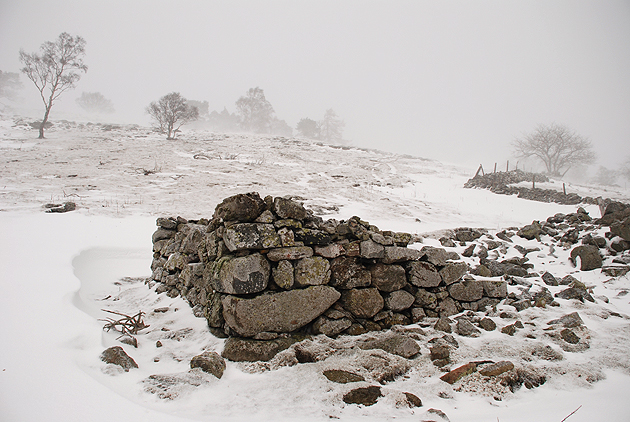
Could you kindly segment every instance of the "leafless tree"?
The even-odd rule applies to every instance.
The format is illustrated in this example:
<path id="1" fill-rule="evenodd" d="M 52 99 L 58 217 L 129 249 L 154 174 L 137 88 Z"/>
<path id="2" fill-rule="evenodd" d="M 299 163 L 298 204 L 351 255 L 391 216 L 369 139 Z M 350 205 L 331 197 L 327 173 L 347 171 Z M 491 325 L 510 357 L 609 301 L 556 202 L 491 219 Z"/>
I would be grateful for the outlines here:
<path id="1" fill-rule="evenodd" d="M 111 101 L 98 92 L 83 92 L 80 97 L 76 99 L 77 104 L 86 111 L 92 113 L 114 113 L 115 110 Z"/>
<path id="2" fill-rule="evenodd" d="M 591 142 L 567 127 L 553 123 L 549 125 L 540 125 L 531 133 L 520 139 L 516 139 L 513 143 L 515 155 L 520 158 L 535 157 L 542 161 L 546 168 L 548 174 L 563 177 L 572 166 L 582 164 L 592 164 L 596 159 L 596 155 L 593 150 Z"/>
<path id="3" fill-rule="evenodd" d="M 186 99 L 176 92 L 172 92 L 160 98 L 158 102 L 153 102 L 147 107 L 146 111 L 156 122 L 161 132 L 167 134 L 167 139 L 172 140 L 176 131 L 183 125 L 199 118 L 199 111 L 197 107 L 189 105 Z"/>
<path id="4" fill-rule="evenodd" d="M 86 41 L 80 36 L 73 37 L 65 32 L 60 34 L 57 40 L 44 42 L 40 48 L 41 54 L 35 53 L 29 54 L 20 49 L 20 61 L 25 65 L 21 70 L 35 85 L 39 91 L 45 107 L 45 113 L 39 128 L 39 139 L 44 139 L 44 128 L 48 120 L 53 103 L 59 98 L 62 93 L 69 89 L 74 88 L 76 83 L 81 77 L 78 72 L 87 72 L 87 66 L 83 63 Z"/>

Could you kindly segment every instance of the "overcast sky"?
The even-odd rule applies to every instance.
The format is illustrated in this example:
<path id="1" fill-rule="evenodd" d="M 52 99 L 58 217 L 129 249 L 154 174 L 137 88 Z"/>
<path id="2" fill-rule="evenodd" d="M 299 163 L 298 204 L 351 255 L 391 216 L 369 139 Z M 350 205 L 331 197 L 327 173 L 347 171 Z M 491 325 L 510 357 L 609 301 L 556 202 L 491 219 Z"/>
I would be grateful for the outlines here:
<path id="1" fill-rule="evenodd" d="M 87 41 L 86 63 L 90 66 L 75 90 L 65 94 L 50 116 L 71 109 L 80 93 L 98 91 L 113 101 L 117 113 L 112 120 L 149 124 L 145 106 L 168 92 L 177 91 L 189 99 L 209 101 L 210 109 L 235 111 L 235 101 L 251 87 L 261 87 L 278 115 L 294 128 L 301 118 L 321 119 L 326 109 L 333 108 L 346 124 L 344 136 L 357 146 L 387 150 L 471 165 L 501 163 L 510 158 L 510 141 L 534 129 L 537 124 L 555 122 L 569 126 L 592 141 L 600 158 L 599 163 L 614 168 L 630 155 L 630 0 L 504 1 L 443 0 L 427 1 L 337 1 L 83 0 L 0 0 L 0 70 L 14 72 L 20 70 L 19 49 L 34 53 L 44 41 L 54 40 L 62 31 L 81 36 Z M 23 97 L 29 101 L 38 101 L 38 91 L 23 75 Z"/>

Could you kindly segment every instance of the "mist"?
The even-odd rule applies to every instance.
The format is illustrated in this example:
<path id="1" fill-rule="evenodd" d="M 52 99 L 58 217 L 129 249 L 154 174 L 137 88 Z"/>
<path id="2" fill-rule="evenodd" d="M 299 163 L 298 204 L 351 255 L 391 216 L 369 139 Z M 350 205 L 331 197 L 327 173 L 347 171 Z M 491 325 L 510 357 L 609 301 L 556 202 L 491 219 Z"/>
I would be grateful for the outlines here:
<path id="1" fill-rule="evenodd" d="M 83 92 L 99 92 L 112 101 L 116 113 L 103 117 L 110 121 L 149 125 L 146 105 L 173 90 L 191 100 L 208 101 L 210 110 L 235 112 L 235 101 L 251 87 L 262 87 L 277 116 L 294 128 L 301 118 L 319 120 L 330 107 L 345 121 L 344 136 L 352 145 L 414 155 L 469 166 L 500 164 L 512 159 L 510 142 L 541 124 L 554 122 L 566 125 L 591 140 L 599 156 L 598 166 L 616 167 L 630 155 L 630 17 L 630 4 L 626 1 L 539 1 L 517 2 L 483 1 L 230 1 L 86 1 L 5 0 L 0 3 L 0 71 L 20 72 L 19 51 L 36 52 L 44 41 L 54 40 L 62 31 L 81 36 L 87 41 L 86 64 L 90 67 L 73 91 L 66 92 L 52 109 L 51 120 L 78 113 L 75 101 Z M 43 108 L 35 86 L 23 75 L 20 103 L 36 117 Z"/>

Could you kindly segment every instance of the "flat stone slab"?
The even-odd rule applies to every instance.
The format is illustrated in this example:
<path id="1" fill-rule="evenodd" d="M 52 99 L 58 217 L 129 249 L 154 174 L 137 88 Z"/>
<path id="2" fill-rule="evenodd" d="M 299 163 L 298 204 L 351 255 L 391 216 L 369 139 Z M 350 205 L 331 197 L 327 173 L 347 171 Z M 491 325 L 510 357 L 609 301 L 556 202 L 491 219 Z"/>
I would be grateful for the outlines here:
<path id="1" fill-rule="evenodd" d="M 327 286 L 312 286 L 307 288 L 264 294 L 251 299 L 240 298 L 235 296 L 227 296 L 222 299 L 223 313 L 227 325 L 241 336 L 250 337 L 262 332 L 292 332 L 309 323 L 322 314 L 340 298 L 341 294 L 334 288 Z"/>
<path id="2" fill-rule="evenodd" d="M 450 384 L 453 384 L 462 378 L 473 373 L 477 370 L 477 365 L 474 363 L 468 363 L 461 366 L 451 371 L 440 377 L 441 380 Z"/>

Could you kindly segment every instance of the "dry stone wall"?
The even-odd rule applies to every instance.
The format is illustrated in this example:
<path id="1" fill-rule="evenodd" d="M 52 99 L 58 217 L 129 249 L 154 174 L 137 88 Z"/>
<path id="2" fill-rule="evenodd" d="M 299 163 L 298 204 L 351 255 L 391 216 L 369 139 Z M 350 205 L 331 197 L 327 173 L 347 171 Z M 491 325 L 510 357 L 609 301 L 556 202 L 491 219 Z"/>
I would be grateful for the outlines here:
<path id="1" fill-rule="evenodd" d="M 323 220 L 294 200 L 280 197 L 262 199 L 257 192 L 229 197 L 218 205 L 212 219 L 188 220 L 181 218 L 158 218 L 153 243 L 152 279 L 159 283 L 157 291 L 173 297 L 180 295 L 188 300 L 198 316 L 205 316 L 214 333 L 269 341 L 282 334 L 299 332 L 334 336 L 342 333 L 356 335 L 397 325 L 414 323 L 426 316 L 450 316 L 465 310 L 480 310 L 507 297 L 507 284 L 503 281 L 475 279 L 468 274 L 469 268 L 456 253 L 426 246 L 419 250 L 407 247 L 414 240 L 411 234 L 381 230 L 356 216 L 346 221 Z"/>

